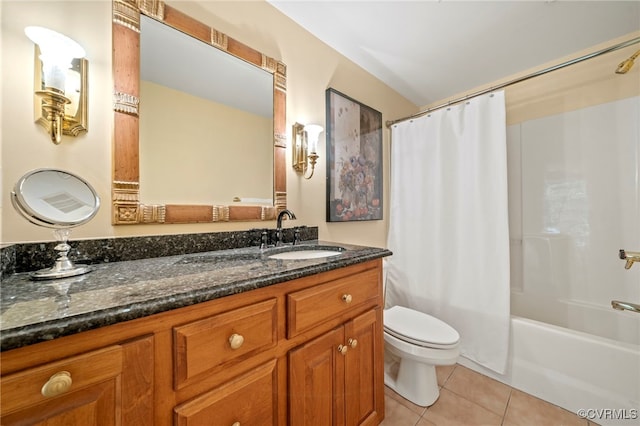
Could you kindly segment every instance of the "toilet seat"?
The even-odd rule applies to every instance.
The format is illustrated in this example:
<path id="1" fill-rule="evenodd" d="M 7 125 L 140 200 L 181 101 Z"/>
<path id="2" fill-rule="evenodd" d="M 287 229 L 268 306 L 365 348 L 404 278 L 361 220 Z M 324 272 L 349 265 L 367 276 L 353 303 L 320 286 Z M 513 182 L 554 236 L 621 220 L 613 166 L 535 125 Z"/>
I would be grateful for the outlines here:
<path id="1" fill-rule="evenodd" d="M 460 336 L 456 330 L 444 322 L 427 314 L 404 307 L 400 306 L 394 306 L 384 312 L 384 331 L 399 339 L 409 343 L 428 348 L 447 349 L 453 348 L 458 345 Z"/>

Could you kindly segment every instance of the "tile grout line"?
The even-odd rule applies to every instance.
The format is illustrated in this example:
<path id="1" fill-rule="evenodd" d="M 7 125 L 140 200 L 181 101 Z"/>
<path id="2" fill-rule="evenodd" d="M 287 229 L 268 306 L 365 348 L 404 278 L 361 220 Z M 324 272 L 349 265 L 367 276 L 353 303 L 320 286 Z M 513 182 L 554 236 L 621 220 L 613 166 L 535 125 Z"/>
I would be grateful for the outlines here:
<path id="1" fill-rule="evenodd" d="M 505 384 L 505 386 L 509 388 L 509 393 L 505 407 L 503 411 L 502 415 L 479 403 L 446 387 L 446 385 L 452 377 L 459 364 L 456 364 L 454 368 L 443 383 L 441 389 L 445 389 L 460 398 L 480 408 L 496 415 L 500 417 L 500 422 L 501 426 L 502 426 L 505 420 L 506 414 L 511 398 L 514 389 L 512 386 Z M 491 378 L 483 375 L 484 377 Z"/>
<path id="2" fill-rule="evenodd" d="M 506 418 L 506 413 L 507 413 L 513 392 L 513 387 L 510 386 L 509 396 L 507 400 L 507 403 L 505 407 L 501 422 L 501 426 L 503 426 Z"/>
<path id="3" fill-rule="evenodd" d="M 501 424 L 504 419 L 504 415 L 502 416 L 488 408 L 477 402 L 472 400 L 467 397 L 456 392 L 450 389 L 446 389 L 447 391 L 461 399 L 462 399 L 477 407 L 478 407 L 487 412 L 495 415 L 501 417 L 502 421 L 501 420 Z M 510 399 L 512 390 L 511 388 L 509 395 L 509 401 Z M 505 412 L 506 414 L 506 410 L 505 408 Z"/>
<path id="4" fill-rule="evenodd" d="M 458 366 L 457 362 L 456 364 L 454 364 L 452 369 L 443 382 L 441 386 L 439 386 L 439 392 L 441 392 L 443 388 L 444 390 L 446 385 L 446 384 L 450 379 L 453 375 L 455 371 Z M 431 407 L 432 406 L 429 406 L 424 408 L 417 421 L 416 424 L 422 420 L 428 411 Z M 436 402 L 437 404 L 437 399 L 432 405 L 433 406 Z M 447 391 L 451 391 L 448 388 Z M 424 419 L 427 421 L 429 420 Z"/>
<path id="5" fill-rule="evenodd" d="M 504 408 L 500 414 L 481 404 L 463 395 L 459 394 L 453 390 L 448 388 L 447 385 L 452 378 L 455 371 L 457 370 L 458 365 L 457 363 L 443 381 L 441 386 L 439 386 L 441 392 L 445 390 L 475 406 L 476 406 L 488 412 L 500 417 L 500 426 L 506 426 L 506 416 L 509 411 L 512 400 L 517 389 L 512 386 L 505 384 L 509 391 Z M 437 400 L 432 406 L 424 408 L 421 413 L 413 424 L 413 426 L 417 426 L 423 420 L 429 424 L 433 424 L 430 420 L 426 418 L 426 415 L 437 402 Z M 525 394 L 563 411 L 571 413 L 570 411 L 550 402 L 542 400 L 530 394 L 523 392 Z M 581 423 L 585 426 L 598 426 L 598 424 L 587 419 Z"/>

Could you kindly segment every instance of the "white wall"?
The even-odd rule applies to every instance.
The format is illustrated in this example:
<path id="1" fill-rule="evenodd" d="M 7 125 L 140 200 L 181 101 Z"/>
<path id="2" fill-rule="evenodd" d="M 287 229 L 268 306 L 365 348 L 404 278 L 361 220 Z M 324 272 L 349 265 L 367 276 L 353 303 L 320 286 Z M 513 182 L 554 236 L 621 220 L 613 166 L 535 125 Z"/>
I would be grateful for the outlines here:
<path id="1" fill-rule="evenodd" d="M 618 340 L 639 343 L 640 322 L 633 313 L 612 310 L 609 302 L 614 299 L 632 301 L 640 299 L 640 268 L 627 271 L 617 255 L 619 248 L 635 251 L 640 244 L 640 184 L 638 180 L 640 147 L 638 122 L 640 91 L 640 67 L 634 67 L 628 74 L 620 75 L 614 72 L 618 64 L 637 50 L 637 44 L 507 88 L 509 213 L 510 221 L 512 309 L 513 314 Z M 560 59 L 555 64 L 587 54 L 639 36 L 636 32 Z M 547 63 L 535 69 L 543 69 L 555 63 Z"/>
<path id="2" fill-rule="evenodd" d="M 511 240 L 515 249 L 512 258 L 512 308 L 513 314 L 626 342 L 640 344 L 640 321 L 630 313 L 613 311 L 609 305 L 612 299 L 634 302 L 640 300 L 640 264 L 626 271 L 623 261 L 618 258 L 618 250 L 622 248 L 632 251 L 640 250 L 640 129 L 637 124 L 640 113 L 640 95 L 525 122 L 509 127 L 509 148 L 510 194 L 512 223 Z"/>
<path id="3" fill-rule="evenodd" d="M 510 127 L 508 145 L 511 154 L 509 158 L 511 212 L 512 217 L 511 240 L 514 249 L 512 259 L 512 314 L 639 345 L 640 321 L 631 314 L 620 313 L 611 310 L 610 301 L 614 299 L 634 302 L 640 299 L 640 268 L 625 270 L 623 261 L 617 257 L 620 247 L 635 252 L 640 245 L 640 138 L 637 122 L 640 112 L 640 97 L 634 97 L 524 122 Z"/>

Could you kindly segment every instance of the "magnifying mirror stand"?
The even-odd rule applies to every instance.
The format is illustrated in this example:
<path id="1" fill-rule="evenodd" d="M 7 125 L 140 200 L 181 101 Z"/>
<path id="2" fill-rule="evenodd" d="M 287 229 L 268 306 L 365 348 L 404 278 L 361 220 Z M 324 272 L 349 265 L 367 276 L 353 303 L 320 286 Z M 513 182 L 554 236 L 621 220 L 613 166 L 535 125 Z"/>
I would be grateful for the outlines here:
<path id="1" fill-rule="evenodd" d="M 58 254 L 53 267 L 36 271 L 29 274 L 32 280 L 45 280 L 71 277 L 84 274 L 91 271 L 91 267 L 83 265 L 76 265 L 67 257 L 71 247 L 67 242 L 71 232 L 70 228 L 86 223 L 96 215 L 100 205 L 100 200 L 96 192 L 87 181 L 71 173 L 55 169 L 38 169 L 27 173 L 19 179 L 11 193 L 11 201 L 16 210 L 30 222 L 36 225 L 55 229 L 54 235 L 58 243 L 54 248 Z"/>
<path id="2" fill-rule="evenodd" d="M 84 265 L 75 265 L 67 256 L 71 246 L 67 243 L 71 230 L 69 229 L 58 229 L 53 232 L 58 243 L 54 248 L 58 254 L 54 264 L 51 268 L 38 270 L 29 274 L 32 279 L 37 280 L 45 280 L 69 277 L 85 274 L 91 271 L 91 267 Z"/>

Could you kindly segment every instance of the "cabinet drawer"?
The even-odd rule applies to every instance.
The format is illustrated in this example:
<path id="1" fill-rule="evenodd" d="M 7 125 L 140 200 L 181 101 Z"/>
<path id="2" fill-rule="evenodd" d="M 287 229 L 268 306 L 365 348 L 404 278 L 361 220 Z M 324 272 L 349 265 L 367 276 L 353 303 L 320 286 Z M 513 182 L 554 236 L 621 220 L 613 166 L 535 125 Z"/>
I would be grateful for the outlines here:
<path id="1" fill-rule="evenodd" d="M 226 383 L 215 389 L 178 406 L 174 410 L 174 424 L 178 426 L 187 426 L 232 425 L 236 424 L 245 425 L 271 426 L 276 424 L 277 412 L 276 396 L 277 398 L 276 360 L 272 360 L 231 381 Z"/>
<path id="2" fill-rule="evenodd" d="M 123 362 L 123 349 L 119 346 L 114 346 L 55 362 L 16 373 L 2 378 L 1 383 L 1 401 L 3 417 L 3 424 L 12 423 L 6 419 L 5 415 L 31 406 L 51 403 L 59 406 L 58 411 L 70 409 L 74 405 L 90 404 L 95 400 L 75 402 L 79 400 L 76 396 L 79 392 L 93 398 L 92 387 L 101 387 L 103 383 L 107 383 L 116 379 L 122 374 Z M 68 396 L 76 399 L 69 402 L 65 401 Z M 99 401 L 102 395 L 97 395 L 95 401 Z"/>
<path id="3" fill-rule="evenodd" d="M 373 269 L 303 290 L 287 294 L 288 338 L 293 337 L 321 323 L 342 315 L 353 309 L 374 306 L 378 302 L 379 280 L 379 269 Z"/>
<path id="4" fill-rule="evenodd" d="M 244 359 L 266 349 L 276 345 L 277 335 L 277 302 L 275 298 L 236 309 L 174 328 L 175 382 L 176 389 L 183 387 L 187 381 L 200 374 L 230 362 Z"/>

